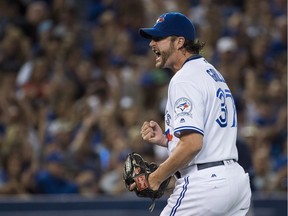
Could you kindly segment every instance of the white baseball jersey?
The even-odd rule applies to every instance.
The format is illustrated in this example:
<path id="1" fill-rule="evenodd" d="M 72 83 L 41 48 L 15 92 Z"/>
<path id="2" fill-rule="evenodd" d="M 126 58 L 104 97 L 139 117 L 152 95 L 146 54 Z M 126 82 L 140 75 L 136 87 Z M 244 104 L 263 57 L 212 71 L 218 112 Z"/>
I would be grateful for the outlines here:
<path id="1" fill-rule="evenodd" d="M 191 131 L 199 133 L 203 135 L 203 145 L 201 150 L 188 166 L 180 170 L 180 175 L 177 176 L 175 187 L 167 202 L 167 204 L 161 213 L 161 216 L 203 216 L 243 216 L 247 214 L 250 205 L 251 193 L 248 174 L 244 172 L 244 170 L 234 159 L 238 160 L 238 156 L 236 145 L 237 123 L 235 105 L 230 91 L 224 79 L 218 71 L 202 57 L 198 55 L 190 58 L 185 62 L 183 66 L 173 77 L 170 82 L 168 92 L 168 99 L 166 107 L 165 119 L 166 135 L 168 139 L 168 149 L 170 153 L 174 150 L 183 131 Z M 200 169 L 196 164 L 212 162 L 222 161 L 224 165 Z"/>
<path id="2" fill-rule="evenodd" d="M 202 149 L 195 158 L 191 161 L 189 165 L 223 160 L 228 159 L 234 159 L 238 160 L 238 155 L 236 146 L 237 126 L 237 120 L 235 104 L 230 91 L 222 75 L 209 63 L 201 56 L 198 55 L 190 58 L 185 62 L 183 66 L 173 77 L 170 82 L 168 90 L 168 96 L 165 114 L 165 133 L 168 140 L 168 150 L 170 154 L 179 142 L 179 137 L 183 131 L 193 131 L 204 135 Z"/>

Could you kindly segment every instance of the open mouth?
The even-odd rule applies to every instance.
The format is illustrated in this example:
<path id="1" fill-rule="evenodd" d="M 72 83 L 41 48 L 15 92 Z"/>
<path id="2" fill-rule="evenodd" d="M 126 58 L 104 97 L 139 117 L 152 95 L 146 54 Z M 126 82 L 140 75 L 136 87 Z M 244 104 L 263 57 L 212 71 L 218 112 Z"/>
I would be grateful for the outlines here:
<path id="1" fill-rule="evenodd" d="M 161 53 L 156 49 L 151 50 L 153 51 L 156 56 L 156 60 L 159 60 L 161 56 Z"/>

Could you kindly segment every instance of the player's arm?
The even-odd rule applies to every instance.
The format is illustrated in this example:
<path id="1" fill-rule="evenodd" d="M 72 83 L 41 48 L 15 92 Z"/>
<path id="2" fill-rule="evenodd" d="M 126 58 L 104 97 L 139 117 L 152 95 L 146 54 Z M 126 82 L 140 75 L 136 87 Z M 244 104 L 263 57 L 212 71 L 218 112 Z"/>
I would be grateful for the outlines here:
<path id="1" fill-rule="evenodd" d="M 198 153 L 201 150 L 203 142 L 203 135 L 198 133 L 188 133 L 190 134 L 183 135 L 181 136 L 179 141 L 176 147 L 169 157 L 161 164 L 160 165 L 156 171 L 149 175 L 149 182 L 150 186 L 153 190 L 157 190 L 159 186 L 164 180 L 189 163 Z"/>
<path id="2" fill-rule="evenodd" d="M 151 143 L 165 147 L 167 147 L 167 140 L 165 135 L 164 135 L 162 130 L 158 123 L 154 121 L 145 121 L 142 126 L 141 129 L 140 133 L 143 139 Z"/>

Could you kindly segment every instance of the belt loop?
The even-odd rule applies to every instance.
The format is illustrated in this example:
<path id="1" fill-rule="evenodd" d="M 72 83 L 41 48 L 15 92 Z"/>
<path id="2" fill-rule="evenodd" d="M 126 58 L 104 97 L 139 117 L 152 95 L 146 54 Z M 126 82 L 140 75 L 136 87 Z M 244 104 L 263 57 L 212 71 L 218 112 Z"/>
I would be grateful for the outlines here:
<path id="1" fill-rule="evenodd" d="M 228 165 L 238 162 L 234 159 L 230 159 L 228 160 L 224 160 L 224 164 L 227 165 Z"/>

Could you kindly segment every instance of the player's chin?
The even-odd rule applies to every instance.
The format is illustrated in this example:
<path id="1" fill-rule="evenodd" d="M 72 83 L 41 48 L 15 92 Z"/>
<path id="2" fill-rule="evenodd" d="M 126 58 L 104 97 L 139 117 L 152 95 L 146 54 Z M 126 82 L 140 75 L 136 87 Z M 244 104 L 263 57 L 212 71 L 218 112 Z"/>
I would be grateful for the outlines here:
<path id="1" fill-rule="evenodd" d="M 156 60 L 155 65 L 155 67 L 159 69 L 162 68 L 163 68 L 164 65 L 162 61 L 160 60 Z"/>

